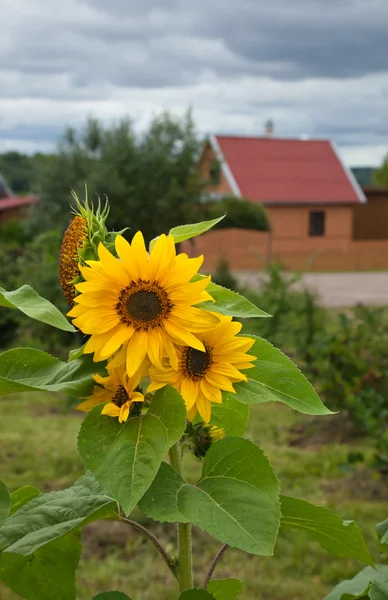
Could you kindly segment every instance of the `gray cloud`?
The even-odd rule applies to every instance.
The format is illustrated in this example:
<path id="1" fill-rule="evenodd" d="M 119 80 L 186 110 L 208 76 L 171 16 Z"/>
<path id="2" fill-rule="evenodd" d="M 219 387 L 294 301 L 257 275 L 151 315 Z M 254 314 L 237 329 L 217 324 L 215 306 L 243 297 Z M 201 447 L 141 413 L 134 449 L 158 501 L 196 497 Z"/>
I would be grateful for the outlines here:
<path id="1" fill-rule="evenodd" d="M 2 10 L 7 26 L 0 37 L 0 136 L 10 144 L 48 144 L 67 123 L 80 124 L 89 113 L 109 120 L 128 113 L 138 124 L 145 124 L 152 112 L 164 108 L 181 111 L 192 104 L 200 129 L 260 134 L 266 117 L 274 118 L 278 135 L 297 135 L 301 133 L 336 138 L 338 142 L 349 146 L 374 145 L 382 146 L 388 143 L 386 96 L 388 92 L 387 37 L 388 3 L 384 0 L 239 0 L 229 4 L 222 0 L 141 0 L 69 0 L 54 8 L 51 0 L 1 0 L 6 4 Z"/>

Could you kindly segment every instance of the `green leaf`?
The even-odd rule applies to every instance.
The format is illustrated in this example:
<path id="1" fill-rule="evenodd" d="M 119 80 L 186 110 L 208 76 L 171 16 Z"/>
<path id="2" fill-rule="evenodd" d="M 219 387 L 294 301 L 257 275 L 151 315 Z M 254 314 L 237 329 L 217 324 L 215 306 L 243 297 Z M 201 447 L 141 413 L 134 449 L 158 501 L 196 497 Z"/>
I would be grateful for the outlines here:
<path id="1" fill-rule="evenodd" d="M 91 476 L 87 475 L 78 480 L 75 485 L 67 489 L 40 495 L 26 504 L 8 519 L 0 530 L 0 551 L 28 556 L 41 547 L 95 520 L 107 518 L 114 518 L 117 506 L 116 502 L 106 495 L 103 489 Z"/>
<path id="2" fill-rule="evenodd" d="M 220 580 L 214 580 L 210 581 L 207 588 L 210 593 L 214 596 L 215 600 L 237 600 L 244 586 L 240 580 L 232 578 Z"/>
<path id="3" fill-rule="evenodd" d="M 179 600 L 215 600 L 214 596 L 206 591 L 202 589 L 191 589 L 193 590 L 188 590 L 184 592 L 180 595 Z"/>
<path id="4" fill-rule="evenodd" d="M 185 483 L 180 489 L 177 498 L 177 504 L 180 513 L 195 525 L 209 533 L 221 541 L 245 551 L 261 555 L 272 555 L 280 523 L 279 488 L 278 481 L 268 460 L 260 448 L 248 440 L 240 438 L 226 437 L 212 445 L 204 460 L 202 477 L 195 487 Z"/>
<path id="5" fill-rule="evenodd" d="M 383 581 L 377 582 L 372 583 L 372 584 L 369 591 L 370 600 L 388 600 L 388 578 Z"/>
<path id="6" fill-rule="evenodd" d="M 155 393 L 149 411 L 142 417 L 131 417 L 125 422 L 120 424 L 117 419 L 107 416 L 101 416 L 101 407 L 96 407 L 86 417 L 81 427 L 78 442 L 78 449 L 85 466 L 114 498 L 119 502 L 127 515 L 133 509 L 151 484 L 157 473 L 165 454 L 172 445 L 179 440 L 184 431 L 186 423 L 186 409 L 183 399 L 177 391 L 169 385 Z"/>
<path id="7" fill-rule="evenodd" d="M 276 401 L 281 402 L 302 413 L 312 415 L 320 415 L 333 414 L 322 402 L 313 387 L 293 362 L 279 350 L 263 339 L 252 335 L 256 342 L 248 352 L 257 357 L 253 367 L 246 371 L 248 381 L 234 384 L 238 401 L 248 404 Z M 227 398 L 234 395 L 228 392 L 224 392 L 223 396 Z"/>
<path id="8" fill-rule="evenodd" d="M 201 308 L 221 313 L 221 314 L 226 315 L 233 316 L 237 318 L 269 317 L 272 316 L 258 308 L 243 296 L 239 294 L 212 282 L 211 281 L 205 290 L 213 297 L 214 302 L 208 301 L 197 305 Z M 194 281 L 203 276 L 197 276 L 192 279 Z"/>
<path id="9" fill-rule="evenodd" d="M 59 392 L 78 397 L 88 396 L 92 392 L 94 385 L 92 374 L 103 373 L 105 369 L 105 362 L 94 363 L 90 355 L 85 355 L 80 358 L 67 363 L 62 362 L 43 351 L 30 348 L 16 348 L 0 353 L 0 395 L 30 391 L 40 391 Z"/>
<path id="10" fill-rule="evenodd" d="M 127 595 L 121 592 L 117 591 L 114 591 L 110 592 L 104 592 L 94 596 L 92 600 L 132 600 Z"/>
<path id="11" fill-rule="evenodd" d="M 380 539 L 380 543 L 385 546 L 388 546 L 388 519 L 386 519 L 386 520 L 376 525 L 377 532 Z"/>
<path id="12" fill-rule="evenodd" d="M 6 520 L 8 516 L 11 504 L 11 498 L 9 493 L 7 487 L 1 479 L 0 482 L 0 528 Z"/>
<path id="13" fill-rule="evenodd" d="M 371 582 L 385 582 L 388 577 L 388 565 L 375 565 L 376 569 L 369 566 L 360 571 L 354 578 L 343 581 L 334 588 L 323 600 L 352 600 L 358 598 L 366 598 L 369 590 Z"/>
<path id="14" fill-rule="evenodd" d="M 149 517 L 156 521 L 165 522 L 189 522 L 179 511 L 177 504 L 177 496 L 179 491 L 185 483 L 181 476 L 166 462 L 162 462 L 158 472 L 150 487 L 142 498 L 139 503 L 139 508 Z"/>
<path id="15" fill-rule="evenodd" d="M 29 557 L 21 556 L 16 554 L 4 553 L 0 554 L 0 579 L 14 592 L 27 600 L 75 600 L 76 596 L 75 573 L 81 554 L 81 544 L 77 535 L 71 534 L 59 539 L 55 540 L 37 550 Z"/>
<path id="16" fill-rule="evenodd" d="M 33 499 L 40 495 L 40 491 L 33 486 L 24 486 L 14 491 L 11 495 L 11 502 L 10 515 L 14 514 L 18 510 L 28 502 Z"/>
<path id="17" fill-rule="evenodd" d="M 84 349 L 86 345 L 86 343 L 79 348 L 73 349 L 69 351 L 68 362 L 69 362 L 76 359 L 81 357 L 84 353 Z"/>
<path id="18" fill-rule="evenodd" d="M 220 217 L 207 221 L 179 226 L 172 228 L 169 232 L 170 235 L 173 235 L 175 244 L 177 244 L 184 241 L 204 233 L 214 227 L 218 223 L 224 219 L 225 215 L 220 216 Z M 152 240 L 150 244 L 150 250 L 152 250 L 158 238 L 158 237 Z"/>
<path id="19" fill-rule="evenodd" d="M 351 558 L 359 560 L 364 563 L 372 566 L 374 564 L 361 532 L 355 522 L 351 521 L 344 521 L 330 510 L 321 506 L 317 506 L 305 501 L 283 496 L 281 496 L 281 509 L 282 515 L 281 522 L 281 526 L 302 529 L 306 531 L 312 539 L 317 540 L 326 551 L 335 556 Z"/>
<path id="20" fill-rule="evenodd" d="M 239 402 L 233 394 L 231 394 L 227 397 L 223 398 L 222 404 L 214 403 L 212 405 L 212 410 L 210 424 L 218 427 L 224 429 L 225 435 L 230 436 L 242 437 L 244 435 L 247 425 L 250 413 L 250 409 L 249 405 Z M 200 423 L 202 420 L 198 412 L 193 423 Z"/>
<path id="21" fill-rule="evenodd" d="M 10 308 L 16 308 L 31 318 L 68 332 L 75 332 L 76 330 L 63 314 L 50 302 L 39 295 L 32 287 L 25 285 L 15 290 L 9 292 L 0 287 L 0 306 L 4 306 Z"/>

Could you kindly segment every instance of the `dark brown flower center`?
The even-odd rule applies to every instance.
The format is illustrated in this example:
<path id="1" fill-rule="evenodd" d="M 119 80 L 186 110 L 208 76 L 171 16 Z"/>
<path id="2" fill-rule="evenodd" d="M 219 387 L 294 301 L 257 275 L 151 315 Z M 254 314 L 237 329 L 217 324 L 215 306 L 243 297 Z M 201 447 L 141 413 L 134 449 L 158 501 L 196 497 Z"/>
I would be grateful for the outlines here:
<path id="1" fill-rule="evenodd" d="M 205 352 L 200 351 L 189 346 L 186 351 L 185 364 L 185 369 L 187 373 L 191 378 L 195 379 L 199 379 L 203 377 L 208 370 L 212 362 L 212 350 L 209 346 L 205 346 L 206 350 Z"/>
<path id="2" fill-rule="evenodd" d="M 120 408 L 128 401 L 128 394 L 124 386 L 120 385 L 118 387 L 114 397 L 112 398 L 112 402 L 117 406 Z"/>
<path id="3" fill-rule="evenodd" d="M 151 328 L 159 327 L 170 312 L 173 305 L 165 291 L 159 283 L 140 279 L 130 283 L 126 288 L 122 289 L 119 298 L 116 309 L 123 323 L 133 326 L 138 331 L 147 331 Z"/>

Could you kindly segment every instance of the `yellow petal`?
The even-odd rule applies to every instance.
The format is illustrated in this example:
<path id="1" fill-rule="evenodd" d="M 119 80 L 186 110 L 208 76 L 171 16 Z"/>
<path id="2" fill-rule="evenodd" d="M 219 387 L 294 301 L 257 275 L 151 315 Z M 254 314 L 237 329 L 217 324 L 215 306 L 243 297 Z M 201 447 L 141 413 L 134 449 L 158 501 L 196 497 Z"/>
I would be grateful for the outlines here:
<path id="1" fill-rule="evenodd" d="M 102 410 L 101 414 L 113 417 L 118 417 L 120 413 L 120 408 L 113 403 L 107 403 Z"/>
<path id="2" fill-rule="evenodd" d="M 197 413 L 197 408 L 195 404 L 189 412 L 188 410 L 187 417 L 189 421 L 193 421 Z"/>
<path id="3" fill-rule="evenodd" d="M 162 234 L 157 240 L 151 252 L 149 262 L 149 272 L 148 276 L 150 280 L 163 278 L 172 268 L 175 258 L 175 246 L 173 236 Z"/>
<path id="4" fill-rule="evenodd" d="M 127 372 L 130 377 L 133 376 L 140 367 L 147 353 L 147 332 L 135 332 L 129 342 L 127 346 L 127 356 L 126 360 Z"/>
<path id="5" fill-rule="evenodd" d="M 94 395 L 89 398 L 81 403 L 76 407 L 76 409 L 84 412 L 88 412 L 92 410 L 94 407 L 98 405 L 107 402 L 102 397 L 94 396 Z"/>
<path id="6" fill-rule="evenodd" d="M 141 276 L 141 271 L 138 270 L 133 250 L 127 240 L 120 235 L 117 235 L 115 241 L 115 245 L 117 253 L 121 260 L 131 280 L 138 280 Z"/>
<path id="7" fill-rule="evenodd" d="M 108 341 L 102 349 L 100 353 L 102 357 L 109 357 L 113 354 L 127 341 L 133 336 L 134 330 L 131 326 L 122 325 L 114 335 L 110 337 Z"/>
<path id="8" fill-rule="evenodd" d="M 197 398 L 196 406 L 199 413 L 205 423 L 209 423 L 211 416 L 211 403 L 205 396 L 201 395 Z"/>
<path id="9" fill-rule="evenodd" d="M 193 381 L 192 381 L 187 377 L 183 379 L 181 386 L 181 394 L 185 402 L 188 412 L 193 406 L 196 402 L 197 398 L 197 393 L 196 386 Z"/>
<path id="10" fill-rule="evenodd" d="M 167 332 L 170 335 L 176 340 L 182 344 L 189 346 L 204 352 L 205 348 L 202 342 L 192 334 L 180 326 L 170 318 L 164 321 L 164 325 Z"/>
<path id="11" fill-rule="evenodd" d="M 107 274 L 112 277 L 117 281 L 125 288 L 129 283 L 128 277 L 120 261 L 116 258 L 106 249 L 101 242 L 98 247 L 98 254 L 101 262 Z"/>
<path id="12" fill-rule="evenodd" d="M 151 382 L 147 388 L 147 392 L 153 392 L 158 390 L 165 386 L 169 382 L 163 382 L 155 380 Z"/>
<path id="13" fill-rule="evenodd" d="M 222 396 L 220 388 L 213 386 L 204 378 L 203 378 L 200 383 L 201 390 L 204 396 L 209 400 L 216 403 L 222 403 Z"/>
<path id="14" fill-rule="evenodd" d="M 171 366 L 175 371 L 178 370 L 178 360 L 176 348 L 172 340 L 168 334 L 162 330 L 158 330 L 158 334 L 161 339 L 161 343 L 168 357 Z"/>
<path id="15" fill-rule="evenodd" d="M 130 405 L 132 405 L 132 402 L 127 402 L 120 408 L 119 415 L 119 422 L 121 423 L 127 421 L 129 415 Z"/>
<path id="16" fill-rule="evenodd" d="M 158 334 L 157 330 L 150 330 L 147 335 L 147 341 L 148 355 L 152 363 L 159 369 L 163 369 L 162 358 L 162 348 Z"/>

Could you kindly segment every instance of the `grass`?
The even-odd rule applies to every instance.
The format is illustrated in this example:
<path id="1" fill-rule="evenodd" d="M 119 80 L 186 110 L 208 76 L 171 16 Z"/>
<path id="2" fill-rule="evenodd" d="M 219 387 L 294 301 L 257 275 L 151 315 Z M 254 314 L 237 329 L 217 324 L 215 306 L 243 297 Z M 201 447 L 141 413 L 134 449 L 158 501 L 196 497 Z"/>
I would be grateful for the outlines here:
<path id="1" fill-rule="evenodd" d="M 347 453 L 354 448 L 343 444 L 306 444 L 302 447 L 290 444 L 294 435 L 290 430 L 307 422 L 309 418 L 297 414 L 282 405 L 268 404 L 253 407 L 249 429 L 247 435 L 264 448 L 280 478 L 283 493 L 325 504 L 347 519 L 355 519 L 360 526 L 375 558 L 378 559 L 378 546 L 374 529 L 375 523 L 388 517 L 386 502 L 365 500 L 358 496 L 357 479 L 353 488 L 344 484 L 350 479 L 344 471 Z M 2 452 L 1 477 L 11 490 L 26 484 L 34 484 L 43 491 L 62 488 L 72 484 L 83 471 L 76 449 L 77 436 L 82 416 L 74 411 L 66 411 L 64 400 L 54 395 L 25 394 L 2 397 Z M 363 566 L 355 561 L 330 557 L 318 544 L 307 541 L 302 533 L 289 531 L 279 536 L 274 558 L 251 556 L 229 548 L 220 562 L 215 574 L 217 578 L 240 577 L 246 584 L 240 600 L 321 600 L 337 582 L 356 573 Z M 111 522 L 99 522 L 89 526 L 83 531 L 84 550 L 78 573 L 78 600 L 88 600 L 98 592 L 116 589 L 124 591 L 134 600 L 175 600 L 177 595 L 174 582 L 153 546 L 138 533 L 125 525 Z M 196 529 L 194 533 L 196 584 L 200 584 L 206 572 L 206 568 L 221 544 Z M 152 523 L 153 531 L 172 549 L 174 542 L 174 527 Z M 15 600 L 19 597 L 0 584 L 0 600 Z M 369 448 L 366 440 L 358 441 L 356 446 L 368 454 Z M 194 458 L 188 457 L 187 466 L 194 466 Z M 144 516 L 138 514 L 137 518 L 144 520 Z"/>

